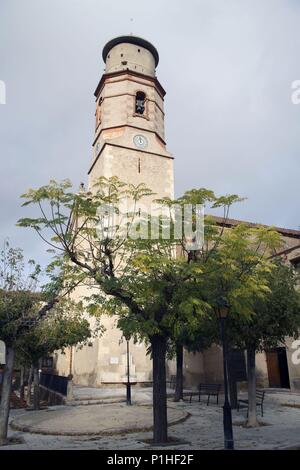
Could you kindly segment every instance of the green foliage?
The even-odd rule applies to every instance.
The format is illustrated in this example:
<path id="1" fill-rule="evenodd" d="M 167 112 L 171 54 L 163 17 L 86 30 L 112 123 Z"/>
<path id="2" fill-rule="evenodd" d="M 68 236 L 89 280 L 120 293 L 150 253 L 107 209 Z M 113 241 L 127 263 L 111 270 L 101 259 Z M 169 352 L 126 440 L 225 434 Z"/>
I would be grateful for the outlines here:
<path id="1" fill-rule="evenodd" d="M 226 298 L 232 312 L 235 314 L 249 317 L 253 312 L 254 301 L 259 298 L 263 298 L 269 291 L 268 280 L 268 276 L 273 267 L 273 263 L 268 257 L 274 250 L 280 246 L 280 238 L 277 232 L 261 227 L 251 228 L 244 224 L 240 225 L 225 231 L 218 245 L 218 248 L 211 252 L 205 264 L 206 268 L 206 272 L 205 281 L 202 287 L 202 291 L 215 311 L 218 306 L 218 302 L 220 298 Z"/>
<path id="2" fill-rule="evenodd" d="M 18 248 L 14 248 L 10 247 L 9 241 L 5 239 L 0 255 L 0 288 L 4 291 L 35 291 L 41 271 L 40 265 L 36 264 L 34 260 L 28 260 L 27 264 L 25 262 L 22 250 Z"/>
<path id="3" fill-rule="evenodd" d="M 12 346 L 24 361 L 29 357 L 34 360 L 52 352 L 57 349 L 83 342 L 89 338 L 91 334 L 88 321 L 82 317 L 83 313 L 82 306 L 64 296 L 66 292 L 66 284 L 61 273 L 57 273 L 57 266 L 55 262 L 48 270 L 50 281 L 42 289 L 38 289 L 39 276 L 41 271 L 32 259 L 25 263 L 22 250 L 13 248 L 6 241 L 0 255 L 0 339 L 4 341 L 7 346 Z M 99 324 L 94 332 L 99 332 Z"/>
<path id="4" fill-rule="evenodd" d="M 128 185 L 114 177 L 108 179 L 101 177 L 94 185 L 91 191 L 72 192 L 69 180 L 58 183 L 52 180 L 48 185 L 25 194 L 26 204 L 36 204 L 40 207 L 42 218 L 20 220 L 19 225 L 33 227 L 54 250 L 53 269 L 62 269 L 67 286 L 84 285 L 92 289 L 84 299 L 89 313 L 98 319 L 103 314 L 117 315 L 117 324 L 126 336 L 147 340 L 157 334 L 184 344 L 192 350 L 205 347 L 218 337 L 216 317 L 220 299 L 225 298 L 229 305 L 232 318 L 240 318 L 249 322 L 255 312 L 255 305 L 268 297 L 272 289 L 270 277 L 275 264 L 269 258 L 280 245 L 280 238 L 276 231 L 263 227 L 249 227 L 243 223 L 229 230 L 209 216 L 205 216 L 205 244 L 196 252 L 187 252 L 184 236 L 178 241 L 174 236 L 173 207 L 196 203 L 211 208 L 223 208 L 225 223 L 231 206 L 243 200 L 236 195 L 217 196 L 211 191 L 204 188 L 190 190 L 177 200 L 166 198 L 155 201 L 166 209 L 165 215 L 157 217 L 161 233 L 156 240 L 141 237 L 131 238 L 127 236 L 133 225 L 140 236 L 145 227 L 150 227 L 147 215 L 139 215 L 139 203 L 154 193 L 144 185 Z M 104 226 L 104 215 L 99 215 L 98 208 L 110 204 L 113 208 L 113 215 L 123 215 L 128 222 L 124 225 L 112 222 L 105 236 L 100 237 L 96 226 Z M 134 203 L 129 213 L 121 214 L 120 204 L 126 198 Z M 165 240 L 161 234 L 165 222 L 171 222 L 170 238 Z M 47 238 L 50 229 L 52 236 Z"/>
<path id="5" fill-rule="evenodd" d="M 0 339 L 5 342 L 8 347 L 14 345 L 20 333 L 23 329 L 25 324 L 33 318 L 35 313 L 38 298 L 29 291 L 8 291 L 0 290 Z"/>
<path id="6" fill-rule="evenodd" d="M 252 316 L 244 317 L 235 315 L 229 318 L 228 325 L 228 331 L 232 342 L 241 348 L 248 349 L 262 350 L 276 347 L 280 343 L 284 344 L 286 337 L 299 337 L 300 327 L 300 293 L 297 287 L 299 280 L 292 267 L 286 265 L 279 260 L 273 261 L 273 267 L 266 275 L 266 280 L 268 284 L 268 289 L 264 296 L 257 296 L 254 303 Z"/>
<path id="7" fill-rule="evenodd" d="M 49 314 L 22 335 L 17 342 L 17 356 L 21 364 L 37 364 L 40 359 L 52 353 L 57 350 L 63 350 L 67 347 L 74 346 L 81 346 L 88 343 L 88 340 L 92 337 L 92 333 L 89 322 L 83 315 L 82 304 L 73 301 L 69 299 L 66 299 L 55 306 Z"/>
<path id="8" fill-rule="evenodd" d="M 34 261 L 30 260 L 26 263 L 21 249 L 10 247 L 9 242 L 6 240 L 0 254 L 0 339 L 4 341 L 9 346 L 14 344 L 24 326 L 35 314 L 37 306 L 41 301 L 42 297 L 41 293 L 36 291 L 40 272 L 40 266 L 36 265 Z"/>

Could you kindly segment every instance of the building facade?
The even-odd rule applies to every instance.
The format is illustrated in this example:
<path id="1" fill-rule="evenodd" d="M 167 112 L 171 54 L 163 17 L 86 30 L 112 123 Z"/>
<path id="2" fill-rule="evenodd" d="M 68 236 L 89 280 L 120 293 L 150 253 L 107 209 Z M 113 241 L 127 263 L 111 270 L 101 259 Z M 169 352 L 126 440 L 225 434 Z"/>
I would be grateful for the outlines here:
<path id="1" fill-rule="evenodd" d="M 164 121 L 164 103 L 165 91 L 155 75 L 159 59 L 158 53 L 154 46 L 146 40 L 132 36 L 121 36 L 113 39 L 106 44 L 103 50 L 103 59 L 105 63 L 105 71 L 95 91 L 95 130 L 92 159 L 88 172 L 88 190 L 93 192 L 93 186 L 99 177 L 117 176 L 124 182 L 136 184 L 145 183 L 155 194 L 154 199 L 165 197 L 174 198 L 174 186 L 173 158 L 166 148 Z M 116 319 L 104 315 L 102 321 L 105 328 L 104 334 L 91 345 L 78 350 L 74 347 L 64 354 L 57 353 L 55 359 L 56 369 L 60 375 L 73 375 L 74 383 L 89 386 L 111 386 L 126 381 L 127 359 L 127 345 L 122 333 L 115 325 Z M 287 345 L 276 350 L 257 355 L 257 374 L 260 385 L 267 386 L 300 388 L 300 366 L 295 366 L 291 359 L 292 352 L 291 341 L 287 339 Z M 223 381 L 222 357 L 221 350 L 217 345 L 204 352 L 195 354 L 184 353 L 184 378 L 186 387 L 196 386 L 200 382 L 210 383 Z M 135 344 L 129 341 L 131 380 L 143 384 L 150 382 L 152 378 L 152 365 L 144 344 Z M 284 248 L 281 255 L 296 266 L 300 266 L 300 231 L 276 228 L 282 237 Z M 169 360 L 167 367 L 169 377 L 175 374 L 175 363 Z M 227 220 L 225 226 L 229 229 L 241 222 L 234 220 Z M 82 287 L 75 294 L 79 298 L 88 294 Z M 223 224 L 223 219 L 216 218 L 217 223 Z M 150 196 L 145 204 L 151 204 Z"/>

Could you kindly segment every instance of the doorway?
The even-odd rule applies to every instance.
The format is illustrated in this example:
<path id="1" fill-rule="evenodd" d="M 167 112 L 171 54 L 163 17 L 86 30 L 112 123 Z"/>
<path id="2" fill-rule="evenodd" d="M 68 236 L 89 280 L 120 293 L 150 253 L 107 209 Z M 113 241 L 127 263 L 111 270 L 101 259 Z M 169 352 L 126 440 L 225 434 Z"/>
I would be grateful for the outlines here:
<path id="1" fill-rule="evenodd" d="M 290 388 L 290 384 L 288 367 L 286 349 L 285 347 L 279 347 L 272 350 L 266 352 L 267 365 L 269 384 L 270 387 L 281 388 Z"/>

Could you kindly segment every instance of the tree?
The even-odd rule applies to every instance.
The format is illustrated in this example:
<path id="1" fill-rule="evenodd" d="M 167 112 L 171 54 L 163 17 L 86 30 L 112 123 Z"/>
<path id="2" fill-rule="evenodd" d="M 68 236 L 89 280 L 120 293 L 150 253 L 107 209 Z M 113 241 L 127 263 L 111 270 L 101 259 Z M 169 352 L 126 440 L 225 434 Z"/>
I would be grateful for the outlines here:
<path id="1" fill-rule="evenodd" d="M 243 200 L 236 195 L 230 195 L 217 198 L 212 191 L 201 188 L 187 191 L 182 197 L 170 204 L 192 205 L 194 218 L 197 205 L 211 205 L 210 209 L 223 208 L 223 224 L 217 224 L 212 216 L 204 216 L 204 242 L 199 249 L 190 251 L 183 236 L 181 245 L 186 261 L 190 266 L 194 264 L 195 274 L 189 280 L 188 284 L 180 285 L 178 295 L 177 290 L 173 291 L 175 308 L 173 318 L 172 337 L 176 344 L 177 371 L 176 376 L 175 400 L 181 399 L 183 392 L 183 345 L 190 351 L 202 351 L 208 347 L 214 342 L 220 341 L 220 333 L 216 315 L 218 302 L 226 295 L 230 300 L 234 307 L 244 305 L 239 311 L 239 315 L 248 315 L 250 310 L 249 301 L 255 295 L 262 295 L 264 287 L 264 279 L 259 279 L 261 287 L 255 283 L 262 274 L 269 268 L 264 256 L 261 252 L 257 255 L 257 250 L 273 249 L 279 244 L 278 233 L 261 227 L 252 229 L 242 224 L 234 230 L 225 229 L 226 224 L 232 204 Z M 201 315 L 197 317 L 197 311 Z"/>
<path id="2" fill-rule="evenodd" d="M 271 250 L 278 246 L 279 238 L 276 232 L 262 227 L 252 228 L 242 225 L 231 231 L 224 231 L 224 227 L 217 227 L 212 217 L 207 216 L 205 220 L 205 243 L 200 250 L 187 253 L 183 261 L 189 265 L 185 270 L 190 273 L 185 282 L 174 283 L 168 305 L 173 305 L 172 314 L 168 326 L 176 353 L 177 365 L 175 396 L 175 400 L 181 399 L 183 392 L 183 375 L 182 371 L 183 357 L 183 345 L 190 351 L 202 351 L 208 347 L 214 342 L 220 341 L 219 326 L 217 320 L 217 310 L 219 301 L 225 296 L 231 301 L 231 309 L 236 314 L 244 316 L 250 315 L 254 299 L 267 291 L 266 274 L 272 266 L 266 258 L 264 250 Z M 181 201 L 207 201 L 205 194 L 206 190 L 191 190 L 184 195 Z M 214 201 L 213 208 L 223 204 L 225 209 L 224 220 L 225 225 L 230 205 L 238 200 L 237 196 L 229 196 Z"/>
<path id="3" fill-rule="evenodd" d="M 172 212 L 175 204 L 210 204 L 212 208 L 223 207 L 225 221 L 231 205 L 240 200 L 236 195 L 217 198 L 212 192 L 204 189 L 187 191 L 178 201 L 165 200 L 157 201 L 169 209 L 169 216 L 157 218 L 160 235 L 166 223 L 171 227 L 169 239 L 159 235 L 154 239 L 145 236 L 153 221 L 149 221 L 148 214 L 140 216 L 140 200 L 154 195 L 143 185 L 127 185 L 114 177 L 109 179 L 101 178 L 96 182 L 92 192 L 73 193 L 69 182 L 57 183 L 53 181 L 47 186 L 27 192 L 25 205 L 38 204 L 41 209 L 41 217 L 21 219 L 19 225 L 33 228 L 57 253 L 56 262 L 64 267 L 65 278 L 72 283 L 82 282 L 98 289 L 89 299 L 91 313 L 112 312 L 118 315 L 118 325 L 126 336 L 145 340 L 150 343 L 153 362 L 153 391 L 154 441 L 158 443 L 167 441 L 166 382 L 165 359 L 169 340 L 179 339 L 178 332 L 184 323 L 191 332 L 201 318 L 207 316 L 211 321 L 215 320 L 220 300 L 225 298 L 229 305 L 231 317 L 250 318 L 254 311 L 254 303 L 270 292 L 268 276 L 273 266 L 267 255 L 279 245 L 279 234 L 263 227 L 253 228 L 242 225 L 228 231 L 216 225 L 210 216 L 205 219 L 205 243 L 198 250 L 190 250 L 186 238 L 176 239 L 173 232 Z M 132 210 L 123 213 L 120 208 L 122 199 L 131 199 Z M 115 216 L 124 217 L 126 222 L 122 223 L 114 221 Z M 182 251 L 174 255 L 180 243 Z M 52 231 L 53 237 L 47 238 L 48 230 Z M 196 208 L 192 214 L 194 223 L 196 215 Z"/>
<path id="4" fill-rule="evenodd" d="M 172 346 L 169 355 L 176 354 L 176 379 L 174 400 L 177 401 L 183 398 L 183 351 L 184 347 L 190 352 L 198 352 L 208 348 L 216 337 L 216 331 L 215 326 L 208 314 L 211 308 L 202 292 L 201 279 L 205 275 L 206 265 L 213 254 L 218 248 L 224 234 L 224 227 L 219 228 L 212 216 L 203 214 L 203 225 L 198 224 L 201 212 L 208 207 L 212 209 L 223 208 L 224 225 L 228 217 L 231 206 L 243 200 L 236 195 L 230 195 L 218 197 L 212 191 L 205 188 L 187 190 L 183 196 L 176 200 L 171 200 L 167 198 L 159 200 L 163 207 L 169 209 L 169 219 L 174 231 L 176 230 L 176 212 L 179 208 L 182 215 L 189 211 L 192 219 L 188 220 L 184 217 L 182 221 L 183 225 L 180 236 L 176 240 L 176 257 L 182 264 L 182 268 L 185 272 L 184 283 L 179 279 L 174 283 L 170 291 L 169 304 L 172 308 L 172 314 L 169 318 L 168 328 Z M 188 225 L 188 234 L 185 230 Z"/>
<path id="5" fill-rule="evenodd" d="M 87 344 L 92 335 L 90 325 L 87 319 L 83 317 L 82 304 L 68 298 L 64 298 L 53 308 L 49 314 L 27 331 L 19 340 L 17 346 L 17 357 L 21 365 L 29 367 L 32 366 L 34 373 L 34 409 L 39 409 L 39 376 L 38 372 L 40 360 L 58 350 L 63 350 L 68 347 L 73 346 L 79 346 Z M 92 334 L 97 334 L 100 328 L 99 324 Z"/>
<path id="6" fill-rule="evenodd" d="M 54 297 L 43 303 L 43 297 L 42 293 L 36 291 L 37 284 L 40 271 L 40 267 L 30 260 L 25 266 L 22 250 L 11 248 L 6 240 L 0 255 L 0 339 L 4 341 L 6 345 L 6 362 L 4 370 L 2 388 L 0 408 L 0 445 L 5 443 L 7 439 L 7 432 L 10 404 L 10 400 L 13 370 L 16 351 L 17 341 L 28 329 L 32 323 L 33 319 L 38 319 L 44 316 L 48 311 L 52 309 L 57 300 Z"/>
<path id="7" fill-rule="evenodd" d="M 167 441 L 167 418 L 166 395 L 166 373 L 165 364 L 168 347 L 178 312 L 184 312 L 180 307 L 176 313 L 175 292 L 179 293 L 178 286 L 189 282 L 192 276 L 193 270 L 191 266 L 187 272 L 187 262 L 183 259 L 175 259 L 171 255 L 163 257 L 162 253 L 149 255 L 147 248 L 144 253 L 140 251 L 132 260 L 133 273 L 129 275 L 128 281 L 134 277 L 135 281 L 134 288 L 135 296 L 144 307 L 143 316 L 138 316 L 129 309 L 124 309 L 119 301 L 114 302 L 118 312 L 118 325 L 125 334 L 130 334 L 138 338 L 143 339 L 150 343 L 153 362 L 153 401 L 154 423 L 154 441 L 158 443 Z M 200 305 L 195 316 L 201 316 Z"/>
<path id="8" fill-rule="evenodd" d="M 241 224 L 234 228 L 226 231 L 219 244 L 218 250 L 214 252 L 206 266 L 207 270 L 201 291 L 207 301 L 212 307 L 216 319 L 221 304 L 229 305 L 229 316 L 226 323 L 228 327 L 234 322 L 242 327 L 234 336 L 229 335 L 230 346 L 238 345 L 243 342 L 244 326 L 254 318 L 256 305 L 265 300 L 272 291 L 272 286 L 270 282 L 270 276 L 275 268 L 274 259 L 269 258 L 281 244 L 279 234 L 270 228 L 260 227 L 250 227 L 245 224 Z M 255 383 L 252 364 L 253 354 L 248 359 L 248 370 L 249 410 L 256 409 L 255 402 Z M 249 423 L 252 415 L 250 412 L 249 417 Z"/>
<path id="9" fill-rule="evenodd" d="M 30 259 L 26 265 L 22 250 L 18 248 L 11 248 L 6 240 L 0 255 L 0 339 L 6 343 L 6 363 L 3 378 L 0 409 L 0 444 L 4 444 L 7 440 L 7 435 L 12 379 L 15 357 L 20 355 L 20 348 L 30 350 L 30 339 L 35 335 L 35 345 L 31 344 L 31 352 L 38 353 L 44 341 L 44 347 L 46 343 L 45 337 L 39 337 L 43 330 L 40 325 L 42 321 L 44 329 L 48 324 L 47 315 L 56 307 L 56 312 L 62 312 L 63 307 L 71 302 L 64 298 L 73 290 L 74 286 L 67 282 L 61 272 L 55 271 L 56 264 L 50 267 L 48 273 L 50 281 L 39 289 L 39 277 L 41 273 L 40 266 Z M 64 341 L 73 344 L 78 335 L 85 339 L 87 333 L 87 322 L 75 317 L 67 319 L 62 317 L 59 323 L 51 324 L 53 329 L 56 324 L 56 330 L 52 330 L 52 334 L 57 333 L 57 344 L 64 345 Z M 37 370 L 35 366 L 35 396 L 37 397 Z M 54 341 L 47 340 L 48 348 L 54 347 Z M 59 302 L 63 302 L 60 308 L 56 306 Z M 66 336 L 63 340 L 64 332 Z M 52 320 L 56 317 L 51 316 Z"/>
<path id="10" fill-rule="evenodd" d="M 175 386 L 174 401 L 179 401 L 183 399 L 183 364 L 184 348 L 190 353 L 202 352 L 209 348 L 217 339 L 217 331 L 215 323 L 211 321 L 210 317 L 207 314 L 207 310 L 204 310 L 202 315 L 198 319 L 194 327 L 183 324 L 175 337 L 176 369 L 176 379 Z"/>
<path id="11" fill-rule="evenodd" d="M 255 302 L 265 298 L 266 294 L 270 292 L 269 281 L 269 274 L 274 266 L 272 261 L 268 257 L 280 244 L 280 239 L 278 233 L 271 229 L 263 227 L 250 227 L 245 224 L 241 224 L 234 228 L 224 230 L 224 226 L 218 228 L 208 216 L 205 222 L 205 243 L 201 250 L 194 252 L 192 258 L 189 253 L 188 261 L 198 266 L 197 274 L 188 285 L 189 294 L 178 296 L 188 300 L 181 301 L 174 300 L 179 309 L 188 304 L 192 314 L 189 320 L 181 311 L 178 325 L 174 321 L 175 329 L 173 337 L 177 337 L 178 351 L 182 355 L 182 346 L 185 341 L 188 349 L 200 351 L 210 346 L 211 342 L 221 342 L 218 321 L 218 309 L 221 302 L 225 301 L 230 308 L 230 317 L 245 320 L 249 319 L 254 313 Z M 182 374 L 181 359 L 179 365 L 177 376 L 176 399 L 182 395 Z M 193 325 L 193 314 L 197 309 L 200 304 L 202 314 Z M 191 194 L 194 201 L 200 197 L 194 190 L 184 196 L 187 201 Z M 230 206 L 230 195 L 226 200 L 227 210 Z M 221 203 L 225 203 L 223 198 Z M 219 204 L 218 200 L 215 205 Z"/>
<path id="12" fill-rule="evenodd" d="M 211 321 L 210 314 L 210 305 L 202 298 L 200 298 L 198 278 L 204 271 L 200 271 L 198 265 L 194 264 L 194 276 L 188 278 L 186 282 L 177 284 L 173 292 L 172 302 L 174 306 L 172 316 L 169 323 L 170 339 L 168 356 L 171 358 L 176 357 L 176 377 L 175 384 L 174 401 L 179 401 L 183 399 L 183 365 L 184 349 L 192 353 L 204 351 L 216 340 L 217 334 L 215 323 Z M 188 266 L 189 272 L 193 274 L 192 266 Z"/>
<path id="13" fill-rule="evenodd" d="M 273 258 L 273 267 L 267 274 L 268 292 L 262 297 L 256 298 L 253 308 L 253 312 L 250 316 L 244 317 L 240 317 L 233 316 L 229 319 L 228 326 L 228 331 L 232 342 L 242 349 L 246 349 L 247 353 L 248 377 L 248 391 L 249 405 L 248 426 L 257 426 L 256 405 L 256 385 L 255 362 L 256 352 L 269 349 L 285 343 L 287 337 L 299 338 L 300 324 L 300 294 L 297 286 L 299 279 L 293 268 L 285 264 L 279 259 Z"/>
<path id="14" fill-rule="evenodd" d="M 57 262 L 62 262 L 72 282 L 79 280 L 97 288 L 97 293 L 91 296 L 89 311 L 96 314 L 99 310 L 116 313 L 118 317 L 118 325 L 122 330 L 125 337 L 133 336 L 150 342 L 153 361 L 153 390 L 154 442 L 167 442 L 166 378 L 165 361 L 168 341 L 174 330 L 175 307 L 177 310 L 176 296 L 182 286 L 197 278 L 200 269 L 197 263 L 188 263 L 186 257 L 186 246 L 183 242 L 183 253 L 174 256 L 178 243 L 172 231 L 172 222 L 169 239 L 159 236 L 155 239 L 143 236 L 151 224 L 147 214 L 141 217 L 140 201 L 153 196 L 152 192 L 142 184 L 137 186 L 127 185 L 114 177 L 108 179 L 100 178 L 89 193 L 71 191 L 71 184 L 67 181 L 60 183 L 53 182 L 36 190 L 30 190 L 23 196 L 26 200 L 25 205 L 36 204 L 41 208 L 41 218 L 25 218 L 19 221 L 20 226 L 31 227 L 58 253 Z M 239 198 L 235 196 L 217 198 L 210 190 L 192 190 L 188 195 L 189 201 L 198 203 L 212 202 L 215 207 L 223 206 L 224 210 Z M 211 233 L 210 239 L 216 248 L 220 234 L 207 223 Z M 131 200 L 132 209 L 124 214 L 120 208 L 123 199 Z M 190 302 L 196 306 L 196 315 L 203 315 L 203 304 L 197 299 Z M 126 222 L 107 225 L 107 219 L 116 217 L 124 216 Z M 157 225 L 161 230 L 172 217 L 158 218 Z M 172 211 L 173 201 L 163 200 L 164 204 Z M 187 310 L 190 319 L 194 320 L 192 310 Z M 54 234 L 52 238 L 46 237 L 49 230 Z M 184 309 L 177 309 L 179 315 Z"/>

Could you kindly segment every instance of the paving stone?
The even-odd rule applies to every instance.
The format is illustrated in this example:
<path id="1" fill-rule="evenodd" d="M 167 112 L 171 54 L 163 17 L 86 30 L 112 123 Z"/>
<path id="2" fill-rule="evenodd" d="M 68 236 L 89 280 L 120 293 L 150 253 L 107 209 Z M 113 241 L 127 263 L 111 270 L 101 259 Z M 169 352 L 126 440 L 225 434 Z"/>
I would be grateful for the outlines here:
<path id="1" fill-rule="evenodd" d="M 258 419 L 266 425 L 256 428 L 248 428 L 241 426 L 241 422 L 246 419 L 246 411 L 233 411 L 233 430 L 236 449 L 281 449 L 291 447 L 300 447 L 300 408 L 293 408 L 284 404 L 300 405 L 300 395 L 294 395 L 278 393 L 274 394 L 267 394 L 265 404 L 265 416 Z M 211 404 L 208 408 L 204 403 L 199 403 L 195 401 L 191 404 L 187 402 L 174 403 L 170 401 L 170 406 L 176 410 L 191 414 L 189 418 L 184 421 L 169 427 L 169 436 L 186 441 L 179 449 L 186 450 L 209 449 L 223 449 L 223 414 L 222 405 Z M 152 437 L 152 432 L 135 432 L 128 434 L 105 436 L 58 436 L 24 433 L 10 430 L 10 435 L 23 437 L 25 443 L 6 446 L 1 449 L 79 449 L 118 450 L 147 449 L 161 449 L 143 442 Z M 66 408 L 80 415 L 80 408 L 90 409 L 90 415 L 94 415 L 94 406 L 99 407 L 99 414 L 107 405 L 91 405 L 83 407 L 56 407 L 58 411 Z M 122 404 L 113 404 L 115 416 L 121 420 L 121 416 L 126 414 L 126 406 Z M 144 408 L 137 402 L 135 407 L 140 420 L 144 419 L 143 414 L 138 412 Z M 12 419 L 19 418 L 24 411 L 18 410 L 12 410 Z M 178 446 L 170 445 L 168 449 L 178 449 Z M 51 411 L 47 415 L 51 417 Z"/>

